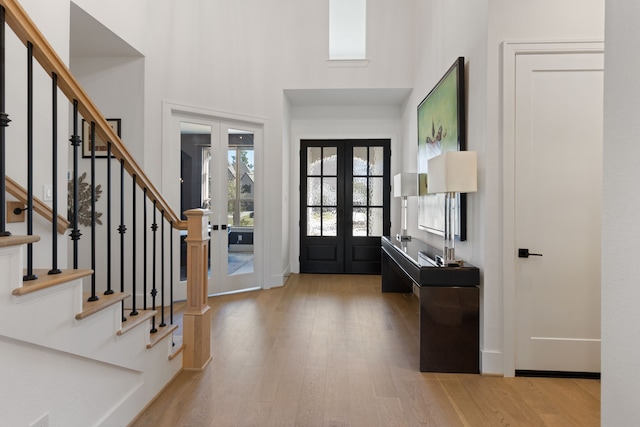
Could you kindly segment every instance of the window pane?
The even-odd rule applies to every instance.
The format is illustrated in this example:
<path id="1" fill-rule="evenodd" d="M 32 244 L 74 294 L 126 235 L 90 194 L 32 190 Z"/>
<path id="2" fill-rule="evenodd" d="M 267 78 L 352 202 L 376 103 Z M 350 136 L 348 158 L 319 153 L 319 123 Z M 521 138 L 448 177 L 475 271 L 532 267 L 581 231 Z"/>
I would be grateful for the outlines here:
<path id="1" fill-rule="evenodd" d="M 376 206 L 383 206 L 383 178 L 369 178 L 369 205 Z"/>
<path id="2" fill-rule="evenodd" d="M 253 200 L 242 200 L 240 203 L 240 210 L 241 208 L 240 217 L 240 226 L 249 227 L 254 227 L 254 204 Z"/>
<path id="3" fill-rule="evenodd" d="M 353 206 L 367 206 L 367 178 L 353 178 Z"/>
<path id="4" fill-rule="evenodd" d="M 367 152 L 368 153 L 367 147 L 353 147 L 353 176 L 367 176 L 368 168 Z"/>
<path id="5" fill-rule="evenodd" d="M 370 164 L 370 175 L 382 176 L 384 172 L 384 151 L 383 147 L 370 147 L 369 152 L 370 156 L 369 160 Z"/>
<path id="6" fill-rule="evenodd" d="M 337 208 L 322 208 L 323 215 L 322 222 L 322 236 L 337 236 Z"/>
<path id="7" fill-rule="evenodd" d="M 353 208 L 353 217 L 352 236 L 367 236 L 367 208 Z"/>
<path id="8" fill-rule="evenodd" d="M 382 236 L 383 228 L 383 208 L 369 208 L 369 217 L 368 236 Z"/>
<path id="9" fill-rule="evenodd" d="M 316 177 L 307 177 L 307 205 L 314 206 L 321 206 L 321 184 L 322 178 Z"/>
<path id="10" fill-rule="evenodd" d="M 235 214 L 237 198 L 239 192 L 237 175 L 238 168 L 237 157 L 237 152 L 235 148 L 228 148 L 228 167 L 227 180 L 228 202 L 228 208 L 227 221 L 228 225 L 234 225 L 238 226 L 240 224 L 235 222 Z"/>
<path id="11" fill-rule="evenodd" d="M 333 176 L 337 175 L 337 147 L 325 147 L 323 150 L 323 175 L 333 175 Z"/>
<path id="12" fill-rule="evenodd" d="M 365 59 L 366 51 L 366 0 L 329 0 L 329 59 Z"/>
<path id="13" fill-rule="evenodd" d="M 307 236 L 321 236 L 321 208 L 307 208 Z"/>
<path id="14" fill-rule="evenodd" d="M 242 149 L 238 150 L 241 161 L 239 165 L 239 175 L 240 199 L 254 199 L 254 180 L 255 176 L 254 171 L 254 150 Z"/>
<path id="15" fill-rule="evenodd" d="M 322 178 L 323 185 L 322 204 L 324 206 L 337 206 L 337 178 Z"/>
<path id="16" fill-rule="evenodd" d="M 318 176 L 321 175 L 321 171 L 322 149 L 319 147 L 307 147 L 307 175 L 314 175 Z"/>

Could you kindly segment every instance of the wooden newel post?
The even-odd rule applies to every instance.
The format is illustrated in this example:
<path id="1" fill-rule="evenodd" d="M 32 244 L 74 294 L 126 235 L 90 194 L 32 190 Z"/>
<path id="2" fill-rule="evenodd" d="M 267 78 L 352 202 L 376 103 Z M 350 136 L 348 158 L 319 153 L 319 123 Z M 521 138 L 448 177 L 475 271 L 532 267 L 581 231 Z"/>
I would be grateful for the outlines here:
<path id="1" fill-rule="evenodd" d="M 183 358 L 183 368 L 187 370 L 202 370 L 211 359 L 210 345 L 211 313 L 207 300 L 208 280 L 208 258 L 209 236 L 208 225 L 209 211 L 201 209 L 194 209 L 183 212 L 187 217 L 187 236 L 184 240 L 187 244 L 187 299 L 185 312 L 183 318 L 184 339 L 185 348 Z"/>

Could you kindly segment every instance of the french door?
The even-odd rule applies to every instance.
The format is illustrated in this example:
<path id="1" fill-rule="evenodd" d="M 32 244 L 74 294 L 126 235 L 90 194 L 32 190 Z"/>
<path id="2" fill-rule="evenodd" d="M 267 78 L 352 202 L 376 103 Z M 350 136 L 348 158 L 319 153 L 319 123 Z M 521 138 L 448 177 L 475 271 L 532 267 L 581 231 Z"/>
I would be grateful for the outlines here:
<path id="1" fill-rule="evenodd" d="M 210 211 L 210 249 L 208 294 L 218 294 L 258 287 L 255 260 L 254 244 L 256 209 L 256 178 L 255 169 L 256 163 L 255 148 L 260 142 L 261 130 L 250 125 L 192 118 L 181 118 L 179 122 L 181 141 L 181 211 L 200 207 Z"/>
<path id="2" fill-rule="evenodd" d="M 301 140 L 301 148 L 300 265 L 300 271 L 304 273 L 347 273 L 380 274 L 380 237 L 390 233 L 390 140 Z"/>

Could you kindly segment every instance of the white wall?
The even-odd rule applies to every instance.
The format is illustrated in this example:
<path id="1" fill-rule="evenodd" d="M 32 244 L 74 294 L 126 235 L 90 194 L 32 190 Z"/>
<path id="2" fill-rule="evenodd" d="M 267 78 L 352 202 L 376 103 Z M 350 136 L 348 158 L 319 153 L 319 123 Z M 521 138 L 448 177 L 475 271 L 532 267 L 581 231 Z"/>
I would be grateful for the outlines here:
<path id="1" fill-rule="evenodd" d="M 640 49 L 640 3 L 616 0 L 607 0 L 606 11 L 604 130 L 604 167 L 602 253 L 602 378 L 602 426 L 634 426 L 640 418 L 640 408 L 636 399 L 640 377 L 640 343 L 636 327 L 640 322 L 640 312 L 638 308 L 640 267 L 637 257 L 640 252 L 640 225 L 635 214 L 640 208 L 637 184 L 640 179 L 640 171 L 637 166 L 640 155 L 640 146 L 637 142 L 637 136 L 640 132 L 640 106 L 639 100 L 640 85 L 635 72 L 640 70 L 640 56 L 633 54 Z"/>
<path id="2" fill-rule="evenodd" d="M 121 137 L 128 150 L 139 163 L 143 163 L 144 155 L 144 127 L 140 125 L 144 120 L 144 58 L 126 57 L 72 57 L 70 61 L 70 69 L 77 80 L 106 118 L 122 118 Z"/>

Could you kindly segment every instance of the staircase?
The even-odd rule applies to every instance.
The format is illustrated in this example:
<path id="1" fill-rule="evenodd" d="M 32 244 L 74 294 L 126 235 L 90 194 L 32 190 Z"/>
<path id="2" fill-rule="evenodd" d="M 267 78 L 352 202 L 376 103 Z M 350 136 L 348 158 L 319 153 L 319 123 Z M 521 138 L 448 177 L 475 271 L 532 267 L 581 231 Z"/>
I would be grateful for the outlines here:
<path id="1" fill-rule="evenodd" d="M 56 426 L 126 426 L 182 368 L 180 337 L 172 336 L 177 324 L 155 334 L 152 341 L 150 332 L 152 311 L 143 312 L 123 323 L 119 302 L 127 295 L 117 293 L 95 302 L 87 302 L 82 290 L 82 278 L 90 274 L 91 270 L 68 270 L 55 277 L 55 283 L 46 283 L 50 275 L 23 287 L 23 260 L 24 244 L 38 239 L 33 237 L 0 238 L 0 353 L 2 357 L 0 367 L 0 400 L 4 409 L 0 425 L 15 426 L 29 426 L 46 416 L 49 424 L 34 424 Z"/>
<path id="2" fill-rule="evenodd" d="M 0 426 L 58 426 L 63 427 L 124 426 L 131 422 L 182 369 L 201 370 L 210 362 L 210 310 L 207 304 L 207 290 L 208 217 L 205 210 L 197 209 L 186 212 L 187 221 L 180 220 L 144 172 L 16 0 L 0 0 L 0 409 Z M 5 112 L 5 28 L 12 30 L 26 49 L 30 65 L 34 59 L 52 80 L 54 107 L 58 91 L 68 98 L 73 110 L 71 119 L 52 108 L 54 148 L 33 146 L 33 120 L 12 120 L 16 123 L 27 123 L 26 141 L 11 142 L 28 145 L 27 182 L 18 184 L 6 175 L 6 161 L 19 162 L 25 159 L 6 158 L 6 131 L 16 112 Z M 78 126 L 80 116 L 90 124 L 92 140 L 108 141 L 107 161 L 100 163 L 108 168 L 105 187 L 110 207 L 112 192 L 120 208 L 119 218 L 109 210 L 105 215 L 102 235 L 96 235 L 97 224 L 94 204 L 90 228 L 80 229 L 78 225 L 78 194 L 74 188 L 74 211 L 68 223 L 62 217 L 67 207 L 58 207 L 57 178 L 65 179 L 66 172 L 56 172 L 67 169 L 67 152 L 59 159 L 52 155 L 53 202 L 50 207 L 33 196 L 33 153 L 56 153 L 57 126 L 67 127 L 71 120 L 70 136 L 74 187 L 78 187 L 80 172 L 78 157 L 81 141 Z M 187 296 L 183 336 L 177 336 L 178 325 L 173 323 L 174 249 L 180 249 L 172 240 L 186 229 L 187 261 Z M 26 205 L 27 229 L 13 234 L 6 227 L 6 207 L 8 202 Z M 45 246 L 40 245 L 35 257 L 32 251 L 46 231 L 41 216 L 34 232 L 34 213 L 46 217 L 52 232 Z M 57 250 L 68 247 L 72 261 L 58 269 Z M 95 148 L 91 154 L 90 173 L 92 183 L 96 184 Z M 111 163 L 119 169 L 119 188 L 111 183 Z M 33 99 L 30 87 L 26 104 L 31 115 Z M 105 259 L 96 256 L 96 246 L 107 243 L 101 249 Z M 67 243 L 58 242 L 58 234 L 66 234 L 68 229 Z M 125 225 L 125 209 L 132 222 Z M 111 243 L 112 234 L 119 235 L 118 242 Z M 32 72 L 26 78 L 32 87 Z M 111 265 L 112 254 L 117 268 Z"/>

